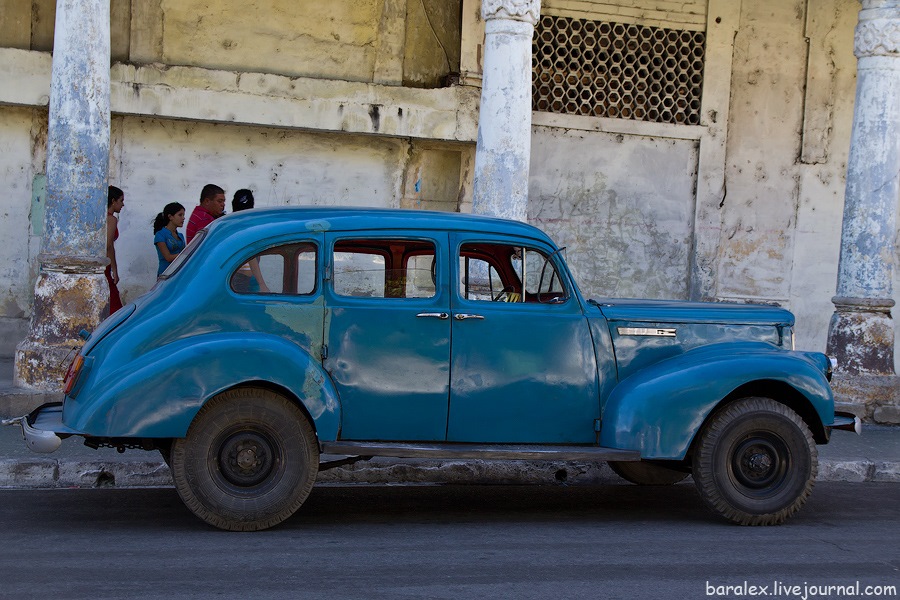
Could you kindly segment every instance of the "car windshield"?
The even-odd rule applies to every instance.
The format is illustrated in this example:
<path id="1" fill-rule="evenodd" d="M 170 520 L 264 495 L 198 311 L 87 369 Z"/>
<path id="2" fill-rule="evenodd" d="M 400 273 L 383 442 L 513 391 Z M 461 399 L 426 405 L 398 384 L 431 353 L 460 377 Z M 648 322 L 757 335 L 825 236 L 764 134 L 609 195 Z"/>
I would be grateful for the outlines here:
<path id="1" fill-rule="evenodd" d="M 169 278 L 174 275 L 196 250 L 206 236 L 206 230 L 200 230 L 183 251 L 179 253 L 160 276 L 159 279 L 164 280 Z"/>

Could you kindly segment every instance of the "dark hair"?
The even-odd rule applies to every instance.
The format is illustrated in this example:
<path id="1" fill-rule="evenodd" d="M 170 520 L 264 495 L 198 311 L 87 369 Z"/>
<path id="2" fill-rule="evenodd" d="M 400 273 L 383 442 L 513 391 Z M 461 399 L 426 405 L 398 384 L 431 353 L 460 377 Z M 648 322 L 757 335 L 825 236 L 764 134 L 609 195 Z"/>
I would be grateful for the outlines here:
<path id="1" fill-rule="evenodd" d="M 163 210 L 155 218 L 153 225 L 153 232 L 155 234 L 168 225 L 170 216 L 173 216 L 179 212 L 185 210 L 184 206 L 177 202 L 173 202 L 166 205 Z"/>
<path id="2" fill-rule="evenodd" d="M 251 190 L 247 189 L 239 189 L 235 194 L 232 203 L 233 213 L 242 210 L 254 208 L 254 198 Z"/>
<path id="3" fill-rule="evenodd" d="M 114 202 L 118 200 L 124 196 L 124 192 L 120 188 L 113 186 L 109 186 L 108 191 L 108 197 L 107 208 L 111 206 Z"/>
<path id="4" fill-rule="evenodd" d="M 224 190 L 220 187 L 216 185 L 212 184 L 206 184 L 202 189 L 200 196 L 200 200 L 201 204 L 204 199 L 212 198 L 219 194 L 224 194 Z"/>

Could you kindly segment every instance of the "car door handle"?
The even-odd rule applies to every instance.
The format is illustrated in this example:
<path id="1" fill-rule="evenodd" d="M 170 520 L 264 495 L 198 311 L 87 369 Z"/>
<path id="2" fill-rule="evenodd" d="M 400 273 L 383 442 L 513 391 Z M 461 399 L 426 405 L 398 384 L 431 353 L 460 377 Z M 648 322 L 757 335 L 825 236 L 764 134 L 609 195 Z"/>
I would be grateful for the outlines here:
<path id="1" fill-rule="evenodd" d="M 443 320 L 449 319 L 449 314 L 444 312 L 424 312 L 416 315 L 418 317 L 423 318 L 421 317 L 437 318 Z"/>
<path id="2" fill-rule="evenodd" d="M 460 321 L 470 319 L 479 319 L 483 320 L 485 316 L 475 314 L 463 313 L 458 313 L 454 315 L 455 319 Z"/>

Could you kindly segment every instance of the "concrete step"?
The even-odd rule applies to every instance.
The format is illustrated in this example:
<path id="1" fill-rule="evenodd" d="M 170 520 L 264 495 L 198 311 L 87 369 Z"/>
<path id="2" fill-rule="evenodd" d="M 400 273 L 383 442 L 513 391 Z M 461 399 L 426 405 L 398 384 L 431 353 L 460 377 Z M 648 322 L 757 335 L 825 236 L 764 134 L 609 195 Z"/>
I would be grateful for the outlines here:
<path id="1" fill-rule="evenodd" d="M 23 415 L 29 413 L 40 405 L 50 402 L 58 402 L 63 400 L 63 393 L 46 392 L 15 387 L 13 383 L 13 373 L 14 363 L 11 357 L 0 358 L 0 418 L 4 419 Z"/>

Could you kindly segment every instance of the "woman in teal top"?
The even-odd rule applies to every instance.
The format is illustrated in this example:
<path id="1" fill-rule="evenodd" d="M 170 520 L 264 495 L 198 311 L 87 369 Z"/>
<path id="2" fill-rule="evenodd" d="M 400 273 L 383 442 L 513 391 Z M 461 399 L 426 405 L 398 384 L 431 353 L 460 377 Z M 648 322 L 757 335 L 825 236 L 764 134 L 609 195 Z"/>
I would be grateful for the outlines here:
<path id="1" fill-rule="evenodd" d="M 154 221 L 154 243 L 157 252 L 159 263 L 157 276 L 159 277 L 180 252 L 185 248 L 185 237 L 176 230 L 184 224 L 185 216 L 185 208 L 180 203 L 174 202 L 166 205 L 161 213 L 157 215 Z"/>

